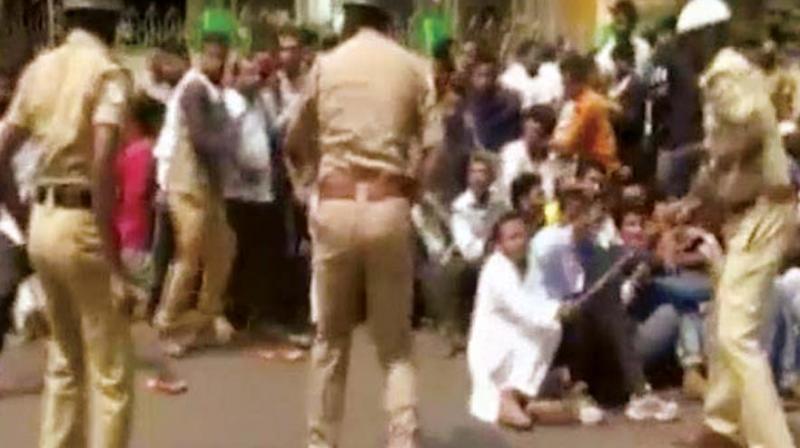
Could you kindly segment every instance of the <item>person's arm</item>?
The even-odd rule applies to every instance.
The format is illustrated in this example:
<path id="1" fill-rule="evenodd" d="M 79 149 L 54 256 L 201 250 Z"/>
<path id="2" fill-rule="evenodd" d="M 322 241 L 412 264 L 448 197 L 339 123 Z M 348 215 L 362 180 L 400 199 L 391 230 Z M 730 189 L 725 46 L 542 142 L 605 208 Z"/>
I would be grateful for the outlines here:
<path id="1" fill-rule="evenodd" d="M 117 179 L 114 163 L 117 154 L 119 135 L 119 126 L 107 124 L 99 124 L 94 126 L 94 156 L 92 166 L 92 182 L 91 186 L 93 210 L 106 257 L 115 273 L 123 273 L 123 268 L 121 263 L 118 242 L 114 229 L 113 213 L 116 201 Z"/>
<path id="2" fill-rule="evenodd" d="M 453 238 L 455 244 L 463 258 L 468 262 L 477 262 L 484 256 L 486 248 L 486 241 L 479 236 L 474 234 L 467 218 L 464 215 L 455 209 L 451 218 L 451 231 Z"/>
<path id="3" fill-rule="evenodd" d="M 425 186 L 430 185 L 439 166 L 443 162 L 445 133 L 443 113 L 436 113 L 436 88 L 431 75 L 422 91 L 418 100 L 418 134 L 417 138 L 420 143 L 420 161 L 417 172 L 413 173 L 420 185 Z"/>
<path id="4" fill-rule="evenodd" d="M 727 133 L 727 137 L 719 139 L 713 138 L 714 144 L 706 148 L 708 152 L 708 160 L 698 174 L 693 184 L 684 208 L 695 210 L 701 205 L 715 206 L 725 199 L 725 193 L 720 190 L 720 179 L 738 164 L 745 164 L 760 154 L 763 149 L 765 127 L 770 125 L 770 121 L 763 110 L 758 95 L 764 95 L 752 81 L 752 74 L 745 72 L 738 68 L 730 68 L 721 63 L 722 68 L 718 67 L 706 76 L 703 85 L 707 126 L 706 133 Z"/>
<path id="5" fill-rule="evenodd" d="M 20 198 L 13 166 L 13 161 L 25 142 L 30 138 L 30 131 L 32 123 L 32 113 L 29 107 L 27 99 L 33 95 L 37 84 L 34 80 L 36 64 L 31 64 L 19 79 L 13 99 L 7 110 L 4 121 L 5 125 L 0 127 L 0 169 L 0 204 L 4 205 L 12 216 L 23 233 L 27 233 L 28 215 L 27 208 Z"/>
<path id="6" fill-rule="evenodd" d="M 236 121 L 230 117 L 222 106 L 213 103 L 205 86 L 198 81 L 188 85 L 181 99 L 181 106 L 185 116 L 190 140 L 194 148 L 203 159 L 207 161 L 217 160 L 227 157 L 232 157 L 240 141 L 240 127 Z"/>
<path id="7" fill-rule="evenodd" d="M 117 194 L 117 178 L 115 166 L 116 155 L 119 148 L 120 130 L 125 121 L 130 91 L 130 80 L 124 72 L 118 72 L 105 79 L 101 85 L 92 119 L 93 127 L 93 155 L 91 170 L 91 180 L 92 206 L 98 230 L 103 246 L 103 250 L 113 272 L 125 280 L 127 276 L 121 262 L 119 247 L 114 225 L 114 210 Z"/>
<path id="8" fill-rule="evenodd" d="M 319 65 L 315 65 L 309 74 L 305 93 L 298 110 L 287 130 L 284 142 L 284 160 L 298 201 L 304 203 L 308 200 L 309 192 L 316 179 L 320 154 L 319 145 L 319 124 L 317 107 L 318 93 Z"/>
<path id="9" fill-rule="evenodd" d="M 20 199 L 19 193 L 13 170 L 12 162 L 15 156 L 29 137 L 28 131 L 21 127 L 9 124 L 3 127 L 0 136 L 0 201 L 6 208 L 22 231 L 26 234 L 28 221 L 28 212 L 27 208 Z"/>

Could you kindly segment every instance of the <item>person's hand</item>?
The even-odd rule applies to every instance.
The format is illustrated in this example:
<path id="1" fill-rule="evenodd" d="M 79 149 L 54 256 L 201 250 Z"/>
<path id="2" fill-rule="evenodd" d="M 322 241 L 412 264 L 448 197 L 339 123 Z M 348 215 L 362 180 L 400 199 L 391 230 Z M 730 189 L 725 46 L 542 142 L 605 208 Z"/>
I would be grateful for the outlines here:
<path id="1" fill-rule="evenodd" d="M 620 181 L 624 183 L 629 181 L 633 178 L 633 173 L 632 168 L 624 164 L 615 174 L 615 175 Z"/>
<path id="2" fill-rule="evenodd" d="M 296 203 L 302 207 L 308 207 L 311 201 L 312 191 L 311 187 L 298 187 L 293 190 L 293 195 Z"/>
<path id="3" fill-rule="evenodd" d="M 634 281 L 627 281 L 622 284 L 620 291 L 620 298 L 622 302 L 625 307 L 629 307 L 633 303 L 637 296 L 637 287 Z"/>
<path id="4" fill-rule="evenodd" d="M 128 285 L 133 284 L 131 279 L 122 277 L 119 273 L 113 273 L 111 279 L 111 294 L 113 303 L 113 307 L 123 315 L 127 317 L 132 317 L 135 311 L 137 301 L 129 291 Z"/>
<path id="5" fill-rule="evenodd" d="M 564 302 L 559 308 L 556 314 L 557 319 L 562 323 L 566 323 L 574 320 L 577 316 L 580 311 L 580 302 Z"/>
<path id="6" fill-rule="evenodd" d="M 673 223 L 685 223 L 689 221 L 696 211 L 700 208 L 701 204 L 698 200 L 687 198 L 664 206 L 662 210 L 664 218 Z"/>

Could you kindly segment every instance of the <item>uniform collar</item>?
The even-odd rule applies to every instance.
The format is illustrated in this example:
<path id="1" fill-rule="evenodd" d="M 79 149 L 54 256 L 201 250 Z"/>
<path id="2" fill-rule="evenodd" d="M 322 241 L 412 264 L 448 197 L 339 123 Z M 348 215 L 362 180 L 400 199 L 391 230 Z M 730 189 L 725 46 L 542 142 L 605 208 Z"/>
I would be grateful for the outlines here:
<path id="1" fill-rule="evenodd" d="M 90 47 L 103 51 L 108 51 L 109 49 L 107 45 L 94 35 L 86 31 L 80 29 L 72 30 L 65 41 L 70 45 Z"/>
<path id="2" fill-rule="evenodd" d="M 389 36 L 374 29 L 367 27 L 365 27 L 356 32 L 356 34 L 352 37 L 364 38 L 390 40 Z"/>

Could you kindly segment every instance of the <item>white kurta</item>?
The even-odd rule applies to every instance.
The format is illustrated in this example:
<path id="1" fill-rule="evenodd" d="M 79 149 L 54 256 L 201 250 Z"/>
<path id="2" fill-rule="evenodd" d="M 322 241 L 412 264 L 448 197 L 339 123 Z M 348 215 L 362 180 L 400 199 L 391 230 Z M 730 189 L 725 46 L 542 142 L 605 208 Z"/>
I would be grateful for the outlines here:
<path id="1" fill-rule="evenodd" d="M 501 391 L 512 389 L 532 397 L 536 396 L 549 370 L 553 358 L 561 340 L 561 323 L 557 320 L 558 302 L 549 299 L 543 294 L 531 294 L 530 290 L 524 292 L 522 281 L 523 275 L 507 257 L 500 253 L 493 253 L 481 271 L 467 355 L 472 382 L 470 409 L 474 418 L 491 423 L 496 422 L 499 414 Z"/>

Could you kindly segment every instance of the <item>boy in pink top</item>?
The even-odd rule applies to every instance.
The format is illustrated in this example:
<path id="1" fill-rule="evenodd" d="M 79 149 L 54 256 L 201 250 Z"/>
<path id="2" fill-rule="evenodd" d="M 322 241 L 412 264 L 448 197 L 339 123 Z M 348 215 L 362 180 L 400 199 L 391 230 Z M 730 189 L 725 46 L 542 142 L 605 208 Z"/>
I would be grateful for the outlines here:
<path id="1" fill-rule="evenodd" d="M 135 116 L 127 130 L 125 144 L 117 156 L 116 163 L 116 168 L 119 184 L 118 202 L 116 212 L 116 228 L 119 239 L 119 247 L 125 252 L 147 253 L 150 247 L 152 223 L 152 205 L 154 189 L 154 159 L 152 153 L 154 141 L 147 126 L 136 122 Z"/>
<path id="2" fill-rule="evenodd" d="M 164 110 L 163 104 L 144 96 L 133 99 L 129 119 L 123 135 L 123 144 L 117 156 L 115 164 L 118 188 L 117 201 L 115 212 L 115 227 L 121 253 L 121 258 L 130 275 L 133 284 L 124 284 L 120 282 L 114 287 L 117 293 L 133 298 L 139 303 L 146 302 L 149 298 L 149 290 L 154 280 L 151 253 L 153 221 L 153 211 L 155 191 L 155 161 L 153 155 L 154 137 L 158 133 Z M 157 375 L 146 383 L 149 389 L 168 394 L 178 394 L 187 391 L 187 384 L 175 376 L 167 358 L 159 352 L 158 354 L 147 354 L 145 362 L 157 370 Z"/>

